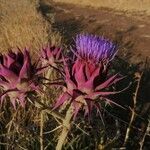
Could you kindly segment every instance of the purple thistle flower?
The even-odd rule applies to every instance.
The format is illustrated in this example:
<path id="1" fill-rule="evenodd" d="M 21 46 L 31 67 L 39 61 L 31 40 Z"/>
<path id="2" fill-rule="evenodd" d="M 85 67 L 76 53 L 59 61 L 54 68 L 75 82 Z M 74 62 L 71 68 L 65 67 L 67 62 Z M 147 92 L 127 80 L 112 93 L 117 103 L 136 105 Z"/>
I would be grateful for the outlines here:
<path id="1" fill-rule="evenodd" d="M 27 93 L 36 90 L 40 89 L 39 88 L 36 82 L 36 78 L 38 73 L 38 71 L 36 68 L 36 66 L 31 64 L 31 59 L 28 51 L 25 49 L 23 53 L 21 51 L 17 52 L 12 52 L 11 50 L 8 54 L 0 56 L 0 86 L 4 92 L 5 93 L 2 93 L 0 98 L 1 104 L 6 96 L 8 96 L 9 97 L 12 104 L 13 104 L 14 108 L 16 108 L 16 102 L 18 102 L 23 108 L 25 105 L 25 99 L 27 95 Z"/>
<path id="2" fill-rule="evenodd" d="M 65 79 L 64 91 L 57 100 L 54 109 L 58 108 L 62 105 L 67 101 L 71 102 L 72 107 L 73 105 L 74 111 L 74 119 L 80 110 L 84 110 L 85 116 L 88 115 L 89 117 L 94 107 L 100 114 L 101 102 L 103 100 L 108 103 L 111 104 L 111 103 L 121 107 L 123 107 L 109 99 L 110 94 L 111 95 L 116 94 L 126 89 L 126 88 L 120 91 L 108 91 L 108 88 L 119 81 L 123 78 L 118 74 L 111 76 L 108 75 L 108 71 L 107 64 L 108 63 L 113 59 L 116 53 L 116 48 L 114 44 L 108 40 L 104 39 L 104 38 L 91 35 L 78 35 L 76 38 L 76 52 L 74 51 L 77 57 L 73 63 L 73 64 L 68 65 L 66 61 L 64 59 L 64 81 Z"/>
<path id="3" fill-rule="evenodd" d="M 82 34 L 78 35 L 77 34 L 75 42 L 76 44 L 76 48 L 77 52 L 80 57 L 85 59 L 89 61 L 94 61 L 92 62 L 97 63 L 102 62 L 102 61 L 107 63 L 107 62 L 111 61 L 114 57 L 117 51 L 116 50 L 116 45 L 115 45 L 109 40 L 103 37 L 99 37 L 94 35 Z"/>

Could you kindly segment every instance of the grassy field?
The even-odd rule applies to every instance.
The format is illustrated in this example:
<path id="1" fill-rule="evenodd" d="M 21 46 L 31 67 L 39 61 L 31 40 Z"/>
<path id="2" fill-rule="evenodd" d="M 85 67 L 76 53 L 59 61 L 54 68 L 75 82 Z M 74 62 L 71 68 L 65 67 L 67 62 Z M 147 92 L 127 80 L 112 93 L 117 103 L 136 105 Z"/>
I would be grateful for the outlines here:
<path id="1" fill-rule="evenodd" d="M 15 0 L 6 1 L 4 0 L 0 0 L 0 47 L 0 51 L 3 52 L 7 51 L 9 49 L 18 47 L 21 48 L 27 47 L 32 49 L 32 51 L 35 51 L 46 44 L 53 38 L 53 43 L 56 38 L 59 42 L 60 40 L 58 34 L 55 35 L 51 28 L 51 24 L 45 21 L 41 13 L 37 11 L 39 5 L 37 1 L 25 0 L 19 0 L 21 1 Z"/>

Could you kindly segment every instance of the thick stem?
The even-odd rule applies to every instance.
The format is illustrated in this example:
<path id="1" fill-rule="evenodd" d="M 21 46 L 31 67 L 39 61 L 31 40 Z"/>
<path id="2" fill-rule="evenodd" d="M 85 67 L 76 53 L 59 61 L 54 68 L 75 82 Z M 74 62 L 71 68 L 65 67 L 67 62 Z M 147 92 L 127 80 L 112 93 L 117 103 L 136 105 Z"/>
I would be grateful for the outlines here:
<path id="1" fill-rule="evenodd" d="M 41 111 L 40 116 L 40 150 L 44 150 L 44 144 L 43 139 L 44 139 L 43 135 L 44 123 L 44 113 L 45 115 L 44 111 Z M 48 80 L 49 79 L 53 69 L 51 67 L 46 74 L 45 76 Z M 41 98 L 41 101 L 44 105 L 44 100 L 45 94 L 43 94 Z M 44 86 L 43 89 L 43 91 L 46 91 L 46 86 Z"/>
<path id="2" fill-rule="evenodd" d="M 66 139 L 69 131 L 71 127 L 71 120 L 73 116 L 73 113 L 71 105 L 67 111 L 65 118 L 63 122 L 63 128 L 61 133 L 59 137 L 58 144 L 57 142 L 56 150 L 62 150 L 62 147 L 65 142 Z"/>

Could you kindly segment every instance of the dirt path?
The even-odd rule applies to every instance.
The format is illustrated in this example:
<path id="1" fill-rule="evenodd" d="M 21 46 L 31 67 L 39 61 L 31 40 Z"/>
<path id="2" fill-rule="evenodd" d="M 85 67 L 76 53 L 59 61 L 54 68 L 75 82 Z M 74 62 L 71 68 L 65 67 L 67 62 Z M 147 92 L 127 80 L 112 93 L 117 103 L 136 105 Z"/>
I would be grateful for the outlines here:
<path id="1" fill-rule="evenodd" d="M 83 32 L 93 33 L 99 35 L 103 35 L 118 42 L 120 47 L 119 54 L 122 58 L 127 59 L 132 63 L 137 63 L 145 61 L 145 58 L 148 57 L 150 58 L 150 16 L 147 16 L 141 13 L 135 14 L 137 13 L 130 14 L 126 12 L 122 12 L 116 11 L 109 9 L 103 8 L 95 9 L 88 7 L 84 8 L 73 5 L 68 4 L 56 3 L 52 3 L 44 2 L 41 7 L 44 11 L 43 10 L 44 15 L 48 18 L 50 13 L 54 13 L 55 17 L 55 22 L 54 27 L 61 32 L 63 36 L 67 39 L 71 39 L 72 37 L 78 33 Z"/>

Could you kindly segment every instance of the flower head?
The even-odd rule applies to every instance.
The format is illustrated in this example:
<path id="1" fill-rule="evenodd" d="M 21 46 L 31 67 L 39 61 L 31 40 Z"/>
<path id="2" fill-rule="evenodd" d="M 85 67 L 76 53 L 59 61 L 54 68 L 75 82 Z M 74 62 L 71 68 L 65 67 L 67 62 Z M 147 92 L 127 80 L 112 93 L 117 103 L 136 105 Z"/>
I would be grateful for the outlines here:
<path id="1" fill-rule="evenodd" d="M 28 51 L 25 48 L 24 52 L 18 51 L 19 52 L 14 52 L 10 51 L 8 54 L 0 56 L 0 85 L 4 92 L 1 96 L 0 99 L 2 104 L 4 98 L 7 96 L 9 97 L 12 104 L 13 104 L 14 108 L 16 108 L 16 102 L 18 102 L 23 108 L 25 105 L 25 99 L 27 95 L 27 93 L 31 91 L 38 90 L 38 86 L 36 82 L 37 72 L 36 66 L 31 64 L 31 59 Z"/>
<path id="2" fill-rule="evenodd" d="M 78 54 L 81 58 L 88 60 L 86 61 L 91 61 L 95 63 L 103 62 L 107 62 L 106 63 L 112 60 L 114 57 L 116 53 L 116 45 L 114 44 L 109 40 L 103 37 L 99 37 L 94 35 L 82 34 L 76 36 L 75 45 L 76 43 L 76 50 Z"/>

